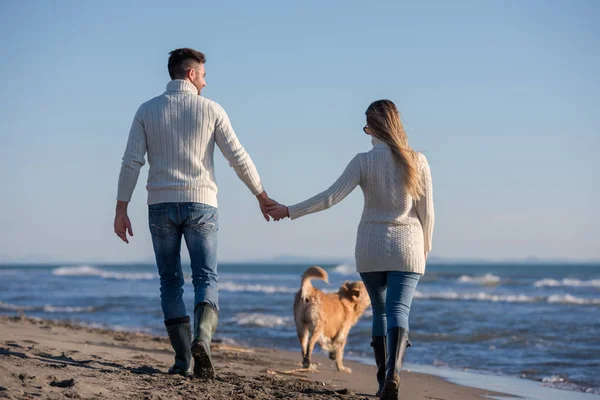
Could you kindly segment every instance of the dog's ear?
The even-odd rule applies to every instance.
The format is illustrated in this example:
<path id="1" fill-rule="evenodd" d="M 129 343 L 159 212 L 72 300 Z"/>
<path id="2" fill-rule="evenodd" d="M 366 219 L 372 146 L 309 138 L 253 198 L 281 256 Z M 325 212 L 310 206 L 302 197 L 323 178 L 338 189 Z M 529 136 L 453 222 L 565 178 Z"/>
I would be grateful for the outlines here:
<path id="1" fill-rule="evenodd" d="M 358 299 L 361 295 L 361 291 L 360 290 L 356 288 L 353 288 L 349 290 L 349 294 L 354 300 Z"/>
<path id="2" fill-rule="evenodd" d="M 360 288 L 356 286 L 355 282 L 346 281 L 341 285 L 340 290 L 343 291 L 346 296 L 354 301 L 355 301 L 360 297 L 361 293 Z"/>

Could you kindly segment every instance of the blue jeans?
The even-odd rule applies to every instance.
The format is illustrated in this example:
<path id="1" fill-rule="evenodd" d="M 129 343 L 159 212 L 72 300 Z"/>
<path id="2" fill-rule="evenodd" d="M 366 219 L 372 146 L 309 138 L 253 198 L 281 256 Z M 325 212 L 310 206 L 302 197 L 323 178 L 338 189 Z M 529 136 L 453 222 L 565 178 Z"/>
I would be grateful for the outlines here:
<path id="1" fill-rule="evenodd" d="M 161 305 L 165 320 L 187 316 L 186 308 L 182 298 L 183 294 L 184 279 L 180 256 L 182 235 L 185 239 L 191 261 L 192 279 L 195 295 L 194 306 L 205 301 L 218 309 L 217 239 L 218 225 L 218 213 L 217 208 L 201 203 L 162 203 L 149 205 L 149 224 L 160 281 Z"/>
<path id="2" fill-rule="evenodd" d="M 371 301 L 373 313 L 372 328 L 372 336 L 385 336 L 391 328 L 402 327 L 409 331 L 409 318 L 410 308 L 417 284 L 421 275 L 416 273 L 395 271 L 385 271 L 383 272 L 377 272 L 361 273 L 360 275 L 365 285 Z"/>

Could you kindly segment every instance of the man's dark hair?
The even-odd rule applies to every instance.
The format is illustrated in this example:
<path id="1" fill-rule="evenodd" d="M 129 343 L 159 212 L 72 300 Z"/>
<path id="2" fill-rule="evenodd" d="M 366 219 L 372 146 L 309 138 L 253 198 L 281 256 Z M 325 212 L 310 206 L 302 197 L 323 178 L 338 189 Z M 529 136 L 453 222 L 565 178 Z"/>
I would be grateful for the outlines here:
<path id="1" fill-rule="evenodd" d="M 203 64 L 206 62 L 204 54 L 191 48 L 181 48 L 173 50 L 169 53 L 170 55 L 168 62 L 168 69 L 171 79 L 181 79 L 185 78 L 187 71 L 192 68 L 196 68 L 199 64 Z"/>

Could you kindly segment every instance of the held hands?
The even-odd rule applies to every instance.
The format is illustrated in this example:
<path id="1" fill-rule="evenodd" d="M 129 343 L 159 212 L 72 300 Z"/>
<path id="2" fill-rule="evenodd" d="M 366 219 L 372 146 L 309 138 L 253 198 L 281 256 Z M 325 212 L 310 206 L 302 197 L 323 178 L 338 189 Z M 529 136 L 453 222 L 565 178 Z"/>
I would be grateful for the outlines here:
<path id="1" fill-rule="evenodd" d="M 256 196 L 259 203 L 260 210 L 264 217 L 266 221 L 270 221 L 271 216 L 276 222 L 286 217 L 289 217 L 289 212 L 286 206 L 280 204 L 274 200 L 269 197 L 266 192 L 263 191 L 262 193 Z"/>
<path id="2" fill-rule="evenodd" d="M 263 216 L 267 222 L 270 221 L 269 215 L 267 211 L 267 208 L 271 206 L 277 205 L 278 203 L 269 197 L 265 191 L 262 192 L 262 193 L 256 196 L 259 203 L 259 204 L 260 209 Z"/>
<path id="3" fill-rule="evenodd" d="M 289 210 L 287 206 L 277 203 L 276 204 L 268 206 L 267 209 L 268 214 L 276 221 L 278 221 L 282 219 L 290 216 L 289 214 Z"/>

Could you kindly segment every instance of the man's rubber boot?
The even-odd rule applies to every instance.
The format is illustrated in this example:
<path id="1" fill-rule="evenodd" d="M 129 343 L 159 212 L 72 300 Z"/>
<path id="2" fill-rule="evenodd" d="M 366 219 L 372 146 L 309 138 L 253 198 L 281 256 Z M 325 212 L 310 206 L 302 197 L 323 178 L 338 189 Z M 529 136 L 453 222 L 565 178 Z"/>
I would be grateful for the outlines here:
<path id="1" fill-rule="evenodd" d="M 192 356 L 191 351 L 191 346 L 192 338 L 190 320 L 189 316 L 170 319 L 165 321 L 165 325 L 170 342 L 175 352 L 175 362 L 169 370 L 169 374 L 178 374 L 186 377 L 191 375 L 191 360 Z"/>
<path id="2" fill-rule="evenodd" d="M 194 339 L 191 346 L 191 352 L 194 359 L 194 376 L 203 379 L 213 379 L 215 376 L 214 366 L 212 361 L 210 349 L 212 338 L 216 330 L 218 322 L 218 313 L 217 309 L 208 303 L 200 303 L 196 305 L 194 312 Z"/>

